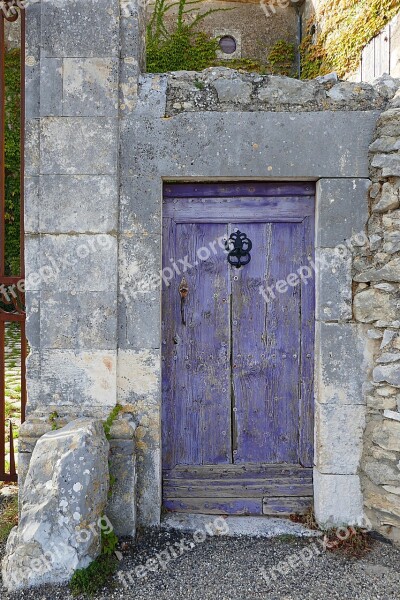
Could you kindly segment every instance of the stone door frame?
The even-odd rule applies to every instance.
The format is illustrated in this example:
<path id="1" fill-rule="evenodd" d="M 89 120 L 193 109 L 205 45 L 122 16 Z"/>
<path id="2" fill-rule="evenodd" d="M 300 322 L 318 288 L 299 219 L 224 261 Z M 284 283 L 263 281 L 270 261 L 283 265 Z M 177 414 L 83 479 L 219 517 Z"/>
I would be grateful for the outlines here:
<path id="1" fill-rule="evenodd" d="M 27 421 L 20 437 L 20 470 L 22 482 L 35 438 L 49 426 L 48 417 L 55 410 L 67 420 L 86 415 L 104 419 L 119 401 L 136 423 L 137 484 L 130 483 L 130 497 L 125 487 L 118 500 L 119 512 L 136 497 L 138 523 L 143 526 L 159 524 L 161 501 L 160 428 L 160 291 L 155 287 L 161 268 L 162 185 L 165 180 L 210 181 L 222 180 L 317 181 L 316 256 L 325 260 L 316 277 L 316 407 L 314 488 L 316 516 L 321 524 L 361 523 L 364 514 L 359 472 L 365 416 L 364 384 L 372 364 L 365 327 L 354 322 L 352 308 L 352 250 L 339 257 L 336 248 L 367 228 L 368 212 L 369 165 L 367 152 L 386 101 L 378 90 L 360 91 L 357 83 L 303 82 L 277 77 L 261 77 L 215 69 L 202 73 L 142 74 L 145 29 L 142 9 L 135 0 L 89 0 L 80 7 L 80 19 L 76 18 L 76 2 L 36 1 L 27 6 L 27 27 L 25 196 L 27 335 L 29 340 Z M 79 255 L 83 248 L 89 249 L 88 258 L 65 266 L 64 257 Z M 43 269 L 55 264 L 58 268 L 56 286 Z M 132 532 L 134 525 L 131 506 L 125 532 Z M 60 322 L 60 313 L 70 318 L 70 327 Z M 79 200 L 71 211 L 70 198 Z"/>

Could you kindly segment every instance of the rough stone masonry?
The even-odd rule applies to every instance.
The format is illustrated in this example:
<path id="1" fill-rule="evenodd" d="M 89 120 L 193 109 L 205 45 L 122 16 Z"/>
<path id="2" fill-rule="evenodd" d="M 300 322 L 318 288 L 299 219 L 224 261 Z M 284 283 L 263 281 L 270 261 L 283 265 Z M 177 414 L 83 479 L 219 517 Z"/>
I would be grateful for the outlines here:
<path id="1" fill-rule="evenodd" d="M 26 137 L 26 255 L 29 355 L 27 420 L 20 435 L 20 475 L 22 487 L 36 440 L 51 427 L 48 416 L 55 410 L 65 422 L 84 416 L 103 420 L 118 401 L 125 407 L 111 450 L 116 452 L 117 481 L 113 510 L 120 533 L 132 534 L 136 524 L 158 526 L 161 509 L 160 440 L 161 370 L 160 273 L 162 194 L 164 180 L 307 180 L 316 182 L 316 254 L 324 263 L 317 275 L 314 499 L 317 518 L 322 525 L 364 523 L 365 510 L 376 527 L 398 540 L 399 522 L 399 375 L 398 346 L 399 244 L 398 233 L 399 129 L 397 81 L 385 77 L 374 85 L 339 82 L 334 75 L 313 81 L 245 74 L 225 69 L 209 69 L 202 73 L 145 74 L 144 13 L 137 3 L 114 0 L 36 0 L 27 8 Z M 337 254 L 343 243 L 349 251 Z"/>

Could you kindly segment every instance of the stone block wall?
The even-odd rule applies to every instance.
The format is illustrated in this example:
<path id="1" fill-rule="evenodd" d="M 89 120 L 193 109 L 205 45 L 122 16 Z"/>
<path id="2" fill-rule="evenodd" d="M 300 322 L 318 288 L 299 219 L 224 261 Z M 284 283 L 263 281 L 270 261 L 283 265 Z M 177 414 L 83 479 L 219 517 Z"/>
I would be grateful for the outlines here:
<path id="1" fill-rule="evenodd" d="M 355 283 L 354 314 L 357 321 L 365 325 L 373 354 L 373 367 L 365 384 L 367 396 L 367 414 L 362 463 L 362 483 L 366 513 L 374 527 L 397 542 L 400 542 L 400 197 L 400 92 L 396 93 L 388 109 L 381 116 L 378 122 L 373 142 L 370 147 L 371 166 L 370 213 L 368 224 L 369 246 L 356 263 Z"/>

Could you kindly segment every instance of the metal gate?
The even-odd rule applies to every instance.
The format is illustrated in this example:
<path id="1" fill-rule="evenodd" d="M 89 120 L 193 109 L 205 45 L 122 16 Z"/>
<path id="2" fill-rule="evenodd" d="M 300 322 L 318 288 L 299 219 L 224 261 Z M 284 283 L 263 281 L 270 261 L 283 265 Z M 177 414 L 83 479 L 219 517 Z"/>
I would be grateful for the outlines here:
<path id="1" fill-rule="evenodd" d="M 25 365 L 27 353 L 27 346 L 25 334 L 24 261 L 24 208 L 23 204 L 24 192 L 24 88 L 25 74 L 24 70 L 25 58 L 25 12 L 21 0 L 0 1 L 0 481 L 17 481 L 16 451 L 16 439 L 19 424 L 25 420 L 26 386 Z M 20 47 L 9 50 L 6 43 L 9 30 L 16 27 L 16 36 Z M 20 73 L 19 88 L 16 94 L 10 92 L 8 78 L 12 68 L 14 77 Z M 9 390 L 8 375 L 13 369 L 12 386 Z M 11 152 L 9 138 L 12 133 L 15 144 Z M 10 348 L 8 340 L 12 340 L 14 356 L 10 358 Z M 11 246 L 14 253 L 11 261 L 9 254 Z M 10 115 L 14 117 L 14 122 L 10 123 Z"/>

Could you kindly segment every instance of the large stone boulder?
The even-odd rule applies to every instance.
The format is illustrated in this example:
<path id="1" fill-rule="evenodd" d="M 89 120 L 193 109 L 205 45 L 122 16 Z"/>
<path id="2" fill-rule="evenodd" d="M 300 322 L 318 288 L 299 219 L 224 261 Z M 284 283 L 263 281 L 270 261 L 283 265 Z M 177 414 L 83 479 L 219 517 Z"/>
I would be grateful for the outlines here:
<path id="1" fill-rule="evenodd" d="M 109 447 L 101 421 L 83 418 L 71 422 L 61 429 L 47 433 L 39 439 L 33 453 L 22 493 L 20 524 L 11 532 L 2 565 L 3 582 L 9 591 L 50 583 L 64 583 L 69 581 L 75 570 L 86 567 L 99 555 L 101 547 L 101 531 L 107 523 L 105 514 L 109 485 L 108 457 Z"/>

